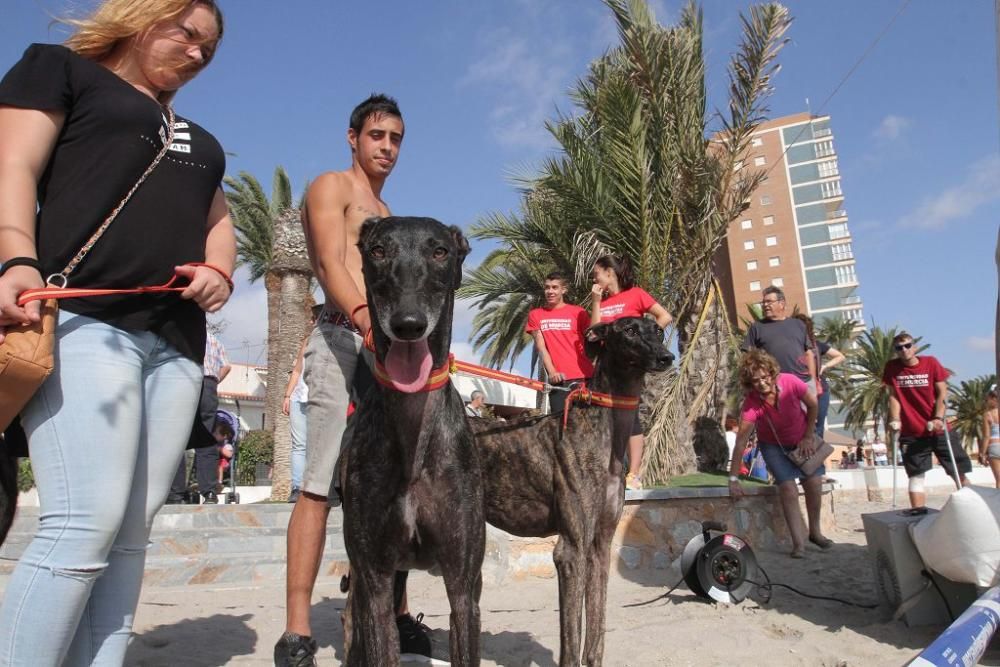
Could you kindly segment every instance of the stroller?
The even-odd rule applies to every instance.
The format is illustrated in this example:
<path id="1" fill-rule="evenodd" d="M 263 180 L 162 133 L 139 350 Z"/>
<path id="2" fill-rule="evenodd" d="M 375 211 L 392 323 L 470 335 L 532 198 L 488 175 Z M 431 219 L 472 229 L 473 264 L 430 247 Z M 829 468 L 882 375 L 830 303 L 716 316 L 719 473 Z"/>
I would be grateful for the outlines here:
<path id="1" fill-rule="evenodd" d="M 239 504 L 240 500 L 239 493 L 235 490 L 238 477 L 239 442 L 241 435 L 239 417 L 225 410 L 218 410 L 216 414 L 216 424 L 222 422 L 229 426 L 234 435 L 231 442 L 232 448 L 232 458 L 224 459 L 220 458 L 220 465 L 223 465 L 222 482 L 224 490 L 228 489 L 225 495 L 227 504 Z"/>

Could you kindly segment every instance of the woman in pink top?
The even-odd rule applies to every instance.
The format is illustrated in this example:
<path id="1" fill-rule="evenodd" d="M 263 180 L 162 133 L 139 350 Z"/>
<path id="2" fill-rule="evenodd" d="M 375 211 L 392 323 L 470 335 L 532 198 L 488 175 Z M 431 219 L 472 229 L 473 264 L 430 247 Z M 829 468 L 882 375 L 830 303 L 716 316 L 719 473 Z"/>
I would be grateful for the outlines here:
<path id="1" fill-rule="evenodd" d="M 799 505 L 796 479 L 802 479 L 808 517 L 808 540 L 822 549 L 830 548 L 833 542 L 822 535 L 820 524 L 821 500 L 821 486 L 826 466 L 821 466 L 808 477 L 790 459 L 787 452 L 796 448 L 810 456 L 815 448 L 813 437 L 818 413 L 817 398 L 812 390 L 795 375 L 782 373 L 776 360 L 764 351 L 754 348 L 743 357 L 739 371 L 739 377 L 745 393 L 736 445 L 733 456 L 729 480 L 730 493 L 735 499 L 743 495 L 738 475 L 742 454 L 755 427 L 763 457 L 778 486 L 781 503 L 793 544 L 792 558 L 804 558 L 806 533 Z"/>
<path id="2" fill-rule="evenodd" d="M 595 263 L 592 273 L 593 278 L 591 324 L 613 321 L 625 317 L 641 317 L 649 313 L 661 328 L 668 326 L 673 319 L 669 312 L 644 290 L 636 285 L 630 261 L 625 257 L 617 258 L 609 255 L 600 257 Z M 644 444 L 644 436 L 637 411 L 632 433 L 629 442 L 629 471 L 626 477 L 626 487 L 631 490 L 643 489 L 640 474 Z"/>

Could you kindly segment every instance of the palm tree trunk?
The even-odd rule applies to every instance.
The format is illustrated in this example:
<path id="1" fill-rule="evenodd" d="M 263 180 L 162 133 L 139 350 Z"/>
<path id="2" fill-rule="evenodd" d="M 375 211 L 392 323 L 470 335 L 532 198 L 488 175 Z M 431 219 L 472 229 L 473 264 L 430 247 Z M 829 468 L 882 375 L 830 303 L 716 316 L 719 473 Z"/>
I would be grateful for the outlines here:
<path id="1" fill-rule="evenodd" d="M 281 410 L 285 389 L 296 360 L 301 343 L 307 332 L 308 326 L 309 274 L 288 271 L 280 277 L 278 312 L 279 328 L 269 347 L 267 405 L 277 404 L 274 419 L 274 446 L 272 476 L 272 500 L 285 500 L 290 492 L 290 453 L 291 443 L 289 419 Z"/>
<path id="2" fill-rule="evenodd" d="M 279 315 L 280 311 L 281 297 L 280 291 L 281 281 L 278 275 L 269 271 L 265 277 L 265 286 L 267 297 L 267 311 L 268 321 L 267 326 L 268 354 L 267 358 L 268 378 L 265 400 L 265 408 L 264 429 L 273 433 L 275 429 L 276 415 L 281 412 L 284 384 L 275 391 L 271 389 L 281 381 L 276 374 L 276 362 L 275 349 L 271 342 L 278 340 L 281 323 Z"/>

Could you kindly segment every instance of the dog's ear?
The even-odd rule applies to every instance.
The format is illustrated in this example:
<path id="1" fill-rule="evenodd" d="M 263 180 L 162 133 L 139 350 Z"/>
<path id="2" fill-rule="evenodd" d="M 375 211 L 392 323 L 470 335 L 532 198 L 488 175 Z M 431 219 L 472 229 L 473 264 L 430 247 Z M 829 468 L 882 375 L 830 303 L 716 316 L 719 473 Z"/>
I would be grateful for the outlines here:
<path id="1" fill-rule="evenodd" d="M 471 249 L 468 241 L 459 227 L 453 225 L 448 227 L 450 233 L 452 237 L 457 253 L 456 277 L 454 283 L 456 290 L 461 284 L 463 273 L 461 268 L 465 259 L 470 252 Z"/>
<path id="2" fill-rule="evenodd" d="M 602 350 L 610 329 L 610 323 L 599 323 L 589 327 L 584 334 L 584 338 L 585 352 L 586 356 L 592 359 L 596 357 Z"/>
<path id="3" fill-rule="evenodd" d="M 366 219 L 363 223 L 360 231 L 357 245 L 362 252 L 362 256 L 364 256 L 364 252 L 363 250 L 369 236 L 374 232 L 382 218 L 377 216 L 373 216 Z"/>

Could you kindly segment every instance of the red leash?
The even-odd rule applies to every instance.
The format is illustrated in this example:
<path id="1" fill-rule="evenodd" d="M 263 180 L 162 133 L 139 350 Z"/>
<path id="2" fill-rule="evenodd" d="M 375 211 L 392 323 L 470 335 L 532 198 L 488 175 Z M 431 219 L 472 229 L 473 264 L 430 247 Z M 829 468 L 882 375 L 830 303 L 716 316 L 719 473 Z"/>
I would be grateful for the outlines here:
<path id="1" fill-rule="evenodd" d="M 168 282 L 157 286 L 148 286 L 126 289 L 95 289 L 60 287 L 48 287 L 26 290 L 19 295 L 17 303 L 20 307 L 35 300 L 74 298 L 113 295 L 181 292 L 187 289 L 186 285 L 174 285 L 179 280 L 187 280 L 187 278 L 175 273 Z M 184 266 L 203 266 L 218 272 L 226 281 L 232 293 L 234 285 L 229 275 L 220 268 L 210 264 L 202 263 L 189 263 Z"/>

